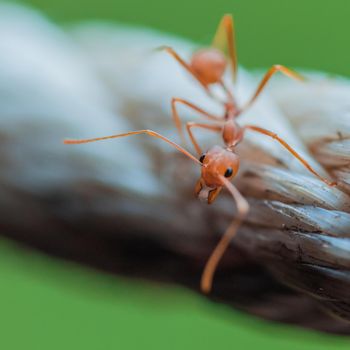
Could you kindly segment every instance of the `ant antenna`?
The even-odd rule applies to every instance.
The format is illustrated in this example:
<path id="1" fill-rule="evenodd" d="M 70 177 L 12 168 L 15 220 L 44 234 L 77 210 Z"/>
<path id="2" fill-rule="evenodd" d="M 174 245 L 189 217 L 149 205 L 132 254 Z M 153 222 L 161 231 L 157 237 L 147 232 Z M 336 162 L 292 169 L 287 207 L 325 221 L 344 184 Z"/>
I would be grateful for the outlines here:
<path id="1" fill-rule="evenodd" d="M 214 274 L 219 263 L 224 254 L 228 247 L 232 239 L 236 234 L 239 227 L 246 216 L 249 210 L 249 204 L 232 183 L 225 178 L 224 176 L 220 175 L 220 178 L 223 184 L 231 194 L 235 201 L 237 206 L 238 211 L 238 215 L 231 223 L 215 248 L 208 259 L 201 278 L 201 288 L 202 292 L 206 294 L 210 293 L 212 287 Z"/>
<path id="2" fill-rule="evenodd" d="M 203 165 L 199 160 L 186 150 L 174 142 L 170 140 L 164 136 L 154 131 L 150 130 L 137 130 L 139 131 L 134 131 L 125 133 L 102 137 L 87 139 L 68 139 L 64 140 L 64 144 L 81 144 L 99 141 L 129 136 L 142 134 L 146 134 L 150 136 L 158 138 L 164 141 L 172 146 L 192 160 L 201 166 L 203 166 Z"/>

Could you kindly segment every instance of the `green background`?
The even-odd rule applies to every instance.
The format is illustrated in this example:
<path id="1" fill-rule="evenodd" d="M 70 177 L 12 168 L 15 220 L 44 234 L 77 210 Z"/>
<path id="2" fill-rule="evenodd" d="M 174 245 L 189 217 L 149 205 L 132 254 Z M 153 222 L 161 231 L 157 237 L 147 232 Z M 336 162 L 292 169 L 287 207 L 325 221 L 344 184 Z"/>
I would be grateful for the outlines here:
<path id="1" fill-rule="evenodd" d="M 239 55 L 240 62 L 247 67 L 266 67 L 277 63 L 287 65 L 328 71 L 329 72 L 350 75 L 349 49 L 350 15 L 350 2 L 346 0 L 297 0 L 289 1 L 267 0 L 58 0 L 28 0 L 22 2 L 34 5 L 43 10 L 55 20 L 64 22 L 80 19 L 96 18 L 122 21 L 126 23 L 149 26 L 180 35 L 205 43 L 209 43 L 221 17 L 225 13 L 233 13 L 235 17 Z"/>
<path id="2" fill-rule="evenodd" d="M 50 350 L 55 349 L 197 349 L 304 349 L 349 349 L 350 338 L 332 336 L 300 330 L 296 328 L 268 323 L 237 312 L 222 305 L 212 304 L 205 299 L 186 290 L 107 276 L 70 264 L 50 259 L 23 249 L 9 242 L 1 241 L 0 249 L 0 349 Z M 346 0 L 321 1 L 297 0 L 287 2 L 268 0 L 205 1 L 201 0 L 153 1 L 131 0 L 127 1 L 109 0 L 31 0 L 22 2 L 38 7 L 58 22 L 65 23 L 79 19 L 101 19 L 116 20 L 138 25 L 145 25 L 181 35 L 204 43 L 209 41 L 218 22 L 223 13 L 231 12 L 235 15 L 240 62 L 247 67 L 266 67 L 275 63 L 327 71 L 346 75 L 350 74 L 348 38 L 350 30 L 350 2 Z"/>

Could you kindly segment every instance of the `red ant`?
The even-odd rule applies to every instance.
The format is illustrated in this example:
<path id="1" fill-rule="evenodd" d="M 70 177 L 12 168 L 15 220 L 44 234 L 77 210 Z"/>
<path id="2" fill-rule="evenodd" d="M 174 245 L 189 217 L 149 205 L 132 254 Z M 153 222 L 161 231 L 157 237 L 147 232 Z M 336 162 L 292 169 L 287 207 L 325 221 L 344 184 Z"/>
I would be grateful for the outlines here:
<path id="1" fill-rule="evenodd" d="M 257 98 L 269 80 L 276 72 L 280 72 L 289 77 L 299 80 L 304 80 L 301 76 L 286 67 L 279 65 L 275 65 L 267 71 L 253 96 L 243 108 L 239 108 L 232 93 L 225 85 L 222 79 L 227 65 L 227 60 L 222 49 L 227 47 L 228 54 L 234 82 L 237 76 L 237 65 L 233 19 L 231 15 L 224 15 L 215 35 L 212 47 L 200 50 L 194 53 L 189 65 L 171 48 L 167 47 L 162 48 L 175 58 L 201 85 L 210 96 L 215 98 L 208 87 L 213 84 L 220 84 L 227 96 L 227 101 L 222 102 L 225 108 L 224 116 L 216 116 L 185 100 L 174 97 L 171 102 L 173 118 L 180 134 L 183 139 L 182 124 L 176 109 L 176 103 L 182 103 L 215 123 L 210 124 L 189 122 L 185 125 L 192 143 L 199 157 L 199 160 L 186 150 L 174 142 L 152 130 L 141 130 L 115 135 L 90 139 L 74 140 L 64 140 L 65 144 L 79 144 L 141 134 L 146 134 L 163 140 L 181 152 L 196 163 L 201 166 L 201 176 L 196 185 L 195 192 L 198 197 L 206 200 L 209 205 L 215 200 L 224 186 L 230 192 L 236 203 L 239 214 L 234 218 L 209 258 L 204 269 L 201 280 L 201 290 L 205 293 L 209 293 L 212 287 L 213 276 L 219 262 L 237 230 L 249 211 L 249 205 L 247 201 L 230 181 L 237 174 L 239 167 L 239 158 L 235 151 L 235 147 L 243 140 L 245 132 L 249 130 L 263 134 L 276 140 L 304 165 L 309 171 L 329 186 L 335 186 L 337 182 L 332 182 L 319 175 L 297 152 L 275 133 L 254 125 L 240 126 L 236 120 Z M 201 128 L 220 133 L 225 146 L 213 146 L 207 152 L 203 153 L 192 132 L 191 128 Z"/>

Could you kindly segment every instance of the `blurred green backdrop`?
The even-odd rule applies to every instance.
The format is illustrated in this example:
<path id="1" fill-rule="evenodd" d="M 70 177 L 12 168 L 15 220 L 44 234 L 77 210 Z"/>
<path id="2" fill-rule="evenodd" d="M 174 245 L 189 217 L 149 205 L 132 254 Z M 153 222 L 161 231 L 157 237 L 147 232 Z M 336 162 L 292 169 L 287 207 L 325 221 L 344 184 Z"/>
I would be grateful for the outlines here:
<path id="1" fill-rule="evenodd" d="M 132 24 L 149 26 L 184 36 L 200 42 L 209 42 L 221 16 L 226 12 L 233 13 L 235 17 L 240 62 L 248 67 L 266 67 L 276 63 L 307 68 L 323 70 L 350 76 L 349 51 L 348 39 L 350 31 L 350 2 L 346 0 L 336 0 L 328 1 L 306 0 L 281 1 L 275 0 L 216 0 L 212 1 L 194 0 L 178 0 L 174 1 L 158 0 L 36 0 L 27 0 L 22 2 L 36 6 L 58 21 L 69 21 L 95 18 L 121 21 Z"/>
<path id="2" fill-rule="evenodd" d="M 0 313 L 0 349 L 51 349 L 209 349 L 221 348 L 250 349 L 349 349 L 350 338 L 339 337 L 308 332 L 285 326 L 265 323 L 222 306 L 209 303 L 203 298 L 181 289 L 165 288 L 146 283 L 105 276 L 68 264 L 46 258 L 20 249 L 16 246 L 7 242 L 0 242 Z M 335 0 L 328 2 L 297 0 L 285 2 L 274 0 L 233 0 L 199 1 L 179 0 L 175 1 L 149 0 L 28 0 L 22 2 L 40 9 L 55 20 L 61 23 L 85 19 L 101 19 L 116 20 L 138 25 L 145 25 L 184 36 L 204 43 L 209 41 L 218 22 L 223 13 L 230 12 L 235 14 L 240 62 L 247 67 L 266 67 L 276 63 L 327 71 L 350 76 L 348 37 L 350 26 L 350 2 L 346 0 Z"/>

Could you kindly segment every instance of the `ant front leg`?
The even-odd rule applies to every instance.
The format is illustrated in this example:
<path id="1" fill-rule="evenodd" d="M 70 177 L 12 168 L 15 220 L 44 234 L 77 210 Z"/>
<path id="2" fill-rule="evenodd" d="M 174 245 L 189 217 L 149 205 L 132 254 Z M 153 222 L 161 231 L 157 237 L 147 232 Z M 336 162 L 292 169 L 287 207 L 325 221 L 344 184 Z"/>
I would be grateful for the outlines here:
<path id="1" fill-rule="evenodd" d="M 251 99 L 245 104 L 245 106 L 240 109 L 240 114 L 242 113 L 250 107 L 254 102 L 263 90 L 268 82 L 275 73 L 280 72 L 290 78 L 301 81 L 305 81 L 305 78 L 294 71 L 282 65 L 273 65 L 267 72 L 261 81 L 259 85 Z"/>
<path id="2" fill-rule="evenodd" d="M 194 110 L 203 116 L 211 120 L 217 121 L 218 122 L 223 120 L 225 118 L 217 116 L 216 116 L 195 105 L 192 103 L 183 99 L 177 98 L 172 98 L 171 102 L 172 114 L 174 121 L 179 133 L 182 140 L 185 144 L 186 141 L 183 134 L 182 127 L 182 123 L 179 115 L 177 111 L 176 104 L 183 104 L 190 108 Z"/>
<path id="3" fill-rule="evenodd" d="M 192 122 L 188 122 L 187 124 L 186 122 L 186 128 L 192 143 L 199 157 L 200 156 L 203 154 L 203 153 L 201 148 L 195 138 L 191 129 L 195 127 L 209 130 L 216 132 L 220 132 L 222 131 L 222 127 L 218 125 L 212 125 L 197 123 Z"/>
<path id="4" fill-rule="evenodd" d="M 235 36 L 234 25 L 234 21 L 231 15 L 227 14 L 222 17 L 213 41 L 212 46 L 222 51 L 226 51 L 225 48 L 227 47 L 228 54 L 231 67 L 232 71 L 233 80 L 235 83 L 237 76 L 237 58 Z"/>
<path id="5" fill-rule="evenodd" d="M 296 158 L 302 163 L 305 168 L 306 168 L 313 174 L 323 182 L 327 184 L 328 186 L 332 187 L 337 185 L 337 182 L 333 182 L 328 180 L 323 177 L 315 170 L 313 168 L 306 160 L 302 157 L 285 141 L 276 134 L 268 130 L 252 125 L 246 125 L 248 126 L 244 126 L 244 130 L 247 129 L 263 134 L 272 138 L 276 140 L 285 148 Z"/>

